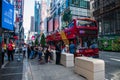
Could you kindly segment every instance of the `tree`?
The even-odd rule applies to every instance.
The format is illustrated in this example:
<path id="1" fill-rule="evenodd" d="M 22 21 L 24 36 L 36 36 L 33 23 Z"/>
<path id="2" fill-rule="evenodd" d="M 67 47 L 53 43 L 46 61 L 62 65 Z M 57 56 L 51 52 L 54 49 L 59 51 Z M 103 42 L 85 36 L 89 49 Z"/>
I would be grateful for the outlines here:
<path id="1" fill-rule="evenodd" d="M 35 45 L 38 45 L 39 41 L 38 43 L 38 38 L 36 38 L 35 41 Z"/>
<path id="2" fill-rule="evenodd" d="M 43 33 L 41 37 L 40 44 L 43 46 L 45 46 L 46 42 L 45 41 L 45 35 Z"/>
<path id="3" fill-rule="evenodd" d="M 68 24 L 72 19 L 71 11 L 70 10 L 65 12 L 64 11 L 63 18 L 62 17 L 63 21 L 66 23 L 66 27 Z"/>

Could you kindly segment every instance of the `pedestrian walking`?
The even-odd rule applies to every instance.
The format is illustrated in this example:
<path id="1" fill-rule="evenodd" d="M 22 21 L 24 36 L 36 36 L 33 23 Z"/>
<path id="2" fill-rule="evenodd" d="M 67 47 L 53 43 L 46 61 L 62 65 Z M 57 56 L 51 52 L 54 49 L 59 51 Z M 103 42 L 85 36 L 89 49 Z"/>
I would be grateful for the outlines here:
<path id="1" fill-rule="evenodd" d="M 26 58 L 26 49 L 27 51 L 26 45 L 24 45 L 22 46 L 23 58 Z"/>
<path id="2" fill-rule="evenodd" d="M 10 41 L 7 47 L 8 51 L 8 60 L 9 62 L 11 58 L 12 62 L 14 60 L 13 53 L 13 46 L 12 41 Z"/>

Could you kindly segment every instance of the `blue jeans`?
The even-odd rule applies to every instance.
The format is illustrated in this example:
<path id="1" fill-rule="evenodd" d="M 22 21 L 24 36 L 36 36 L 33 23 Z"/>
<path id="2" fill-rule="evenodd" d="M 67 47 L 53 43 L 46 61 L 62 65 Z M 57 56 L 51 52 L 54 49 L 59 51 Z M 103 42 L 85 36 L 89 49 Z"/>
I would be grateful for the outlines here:
<path id="1" fill-rule="evenodd" d="M 33 58 L 35 53 L 33 52 L 35 51 L 31 51 L 30 55 L 30 59 L 32 59 Z"/>
<path id="2" fill-rule="evenodd" d="M 42 52 L 40 50 L 38 53 L 39 57 L 40 60 L 42 56 Z"/>

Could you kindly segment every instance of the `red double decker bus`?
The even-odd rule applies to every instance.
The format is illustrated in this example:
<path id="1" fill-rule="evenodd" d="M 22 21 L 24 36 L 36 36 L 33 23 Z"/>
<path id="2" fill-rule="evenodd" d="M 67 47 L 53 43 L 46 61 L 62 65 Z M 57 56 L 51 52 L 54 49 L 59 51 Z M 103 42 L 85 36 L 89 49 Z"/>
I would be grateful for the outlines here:
<path id="1" fill-rule="evenodd" d="M 59 41 L 64 42 L 64 43 L 69 45 L 69 42 L 72 41 L 73 41 L 76 46 L 76 51 L 75 55 L 76 57 L 79 56 L 83 56 L 81 55 L 86 56 L 93 57 L 97 57 L 99 56 L 99 52 L 97 43 L 98 39 L 98 27 L 96 21 L 89 18 L 83 18 L 79 19 L 74 19 L 68 24 L 67 28 L 63 29 L 63 30 L 58 32 L 58 31 L 51 36 L 51 37 L 55 37 L 51 39 L 53 39 L 54 40 L 50 40 L 55 42 Z M 56 38 L 58 37 L 59 39 Z M 58 36 L 55 36 L 56 35 Z"/>

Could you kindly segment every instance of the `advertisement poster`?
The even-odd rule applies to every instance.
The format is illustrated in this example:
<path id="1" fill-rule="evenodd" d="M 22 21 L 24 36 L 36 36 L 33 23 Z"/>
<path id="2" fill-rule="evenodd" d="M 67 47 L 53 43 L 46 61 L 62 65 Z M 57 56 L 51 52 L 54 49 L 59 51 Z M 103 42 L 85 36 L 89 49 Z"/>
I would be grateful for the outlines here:
<path id="1" fill-rule="evenodd" d="M 13 30 L 14 28 L 14 6 L 10 4 L 7 0 L 2 0 L 2 28 L 8 29 L 9 30 Z"/>

